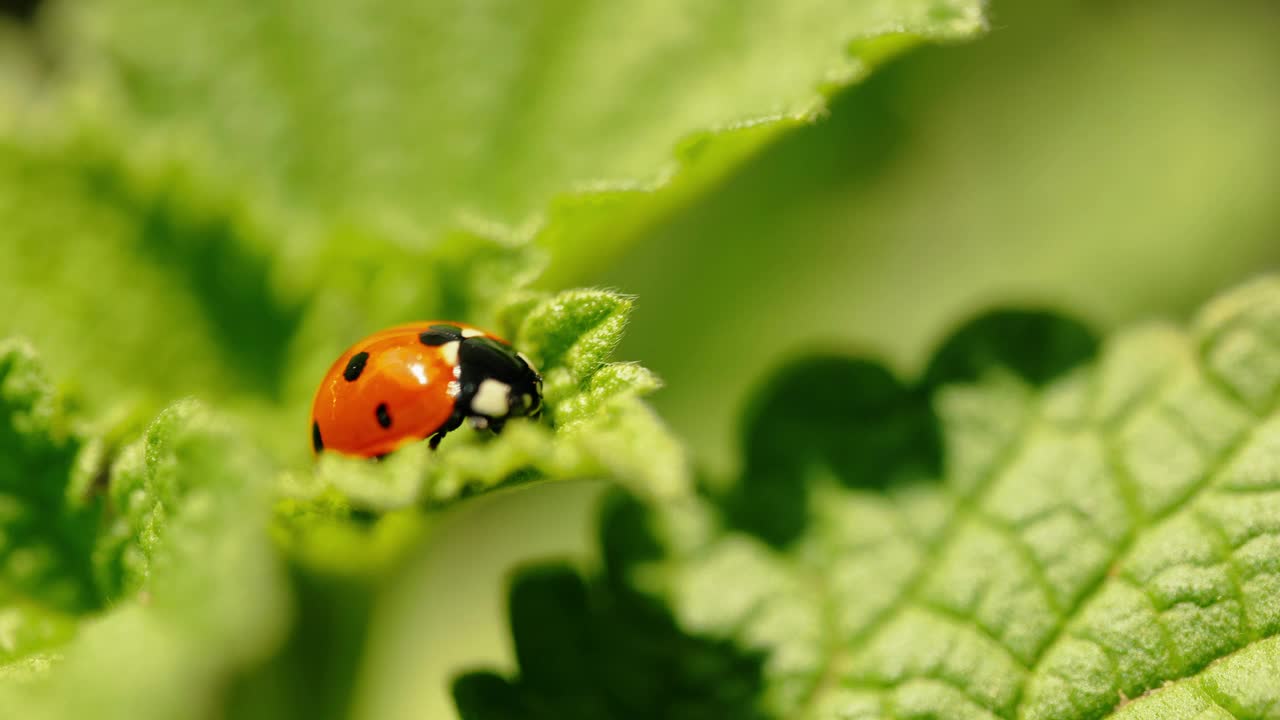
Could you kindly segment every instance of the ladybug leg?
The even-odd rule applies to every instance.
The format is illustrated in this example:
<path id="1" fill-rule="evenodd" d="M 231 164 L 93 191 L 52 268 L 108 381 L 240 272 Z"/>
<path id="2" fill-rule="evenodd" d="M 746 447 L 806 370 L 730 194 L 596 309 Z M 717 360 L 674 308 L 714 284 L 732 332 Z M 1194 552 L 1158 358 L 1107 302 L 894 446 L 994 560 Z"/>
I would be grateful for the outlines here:
<path id="1" fill-rule="evenodd" d="M 455 411 L 445 423 L 436 432 L 429 436 L 429 448 L 433 450 L 437 449 L 440 443 L 448 433 L 458 428 L 462 424 L 464 417 L 459 413 Z"/>

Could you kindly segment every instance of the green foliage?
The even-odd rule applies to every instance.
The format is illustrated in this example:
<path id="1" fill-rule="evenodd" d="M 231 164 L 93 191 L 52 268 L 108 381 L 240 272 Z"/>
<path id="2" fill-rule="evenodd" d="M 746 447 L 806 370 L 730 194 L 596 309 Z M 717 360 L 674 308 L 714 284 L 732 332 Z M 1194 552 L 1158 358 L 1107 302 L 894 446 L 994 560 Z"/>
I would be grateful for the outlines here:
<path id="1" fill-rule="evenodd" d="M 860 77 L 887 51 L 877 44 L 850 42 L 894 34 L 896 48 L 927 38 L 964 38 L 983 28 L 977 0 L 910 0 L 852 5 L 831 0 L 707 4 L 695 8 L 673 1 L 630 4 L 568 0 L 531 4 L 496 2 L 324 2 L 290 6 L 202 2 L 171 8 L 135 0 L 64 4 L 55 15 L 63 42 L 75 49 L 52 91 L 78 115 L 133 145 L 137 160 L 176 155 L 189 159 L 214 185 L 239 188 L 256 203 L 311 224 L 331 221 L 418 248 L 452 230 L 497 225 L 505 236 L 546 232 L 557 246 L 590 248 L 596 235 L 616 235 L 675 200 L 648 197 L 685 165 L 700 165 L 679 190 L 688 192 L 784 129 L 811 119 L 824 108 L 825 94 Z M 613 217 L 605 233 L 581 232 L 574 224 L 595 225 L 602 205 Z M 542 228 L 539 219 L 551 202 L 566 225 Z M 315 237 L 290 239 L 306 247 Z"/>
<path id="2" fill-rule="evenodd" d="M 0 341 L 0 477 L 0 514 L 4 529 L 0 555 L 0 614 L 12 635 L 0 648 L 0 662 L 7 664 L 66 638 L 69 616 L 99 607 L 102 602 L 90 562 L 99 506 L 86 495 L 84 485 L 96 472 L 91 451 L 81 449 L 85 441 L 70 428 L 62 406 L 28 345 L 17 341 Z"/>
<path id="3" fill-rule="evenodd" d="M 3 239 L 6 261 L 0 265 L 0 300 L 15 311 L 0 324 L 0 333 L 18 332 L 30 336 L 63 374 L 79 377 L 81 393 L 96 407 L 125 402 L 137 394 L 164 403 L 186 390 L 211 390 L 221 394 L 272 393 L 285 369 L 278 337 L 289 333 L 295 316 L 269 297 L 263 261 L 255 259 L 231 215 L 214 208 L 200 208 L 200 201 L 178 189 L 148 188 L 87 144 L 43 150 L 24 148 L 9 138 L 0 138 L 0 216 L 4 217 Z"/>
<path id="4" fill-rule="evenodd" d="M 0 710 L 5 716 L 37 718 L 74 717 L 124 718 L 189 716 L 192 704 L 212 697 L 237 668 L 256 660 L 277 643 L 285 620 L 285 588 L 277 554 L 273 552 L 267 532 L 267 502 L 273 468 L 251 445 L 193 402 L 183 402 L 161 414 L 140 439 L 123 449 L 110 474 L 107 521 L 80 560 L 94 560 L 103 604 L 78 615 L 74 638 L 37 654 L 29 653 L 5 667 L 10 681 L 0 688 Z M 37 612 L 12 615 L 18 637 L 49 623 Z M 66 510 L 52 524 L 73 514 Z"/>
<path id="5" fill-rule="evenodd" d="M 4 346 L 3 586 L 6 677 L 25 682 L 0 691 L 6 708 L 24 716 L 124 712 L 145 703 L 154 717 L 172 716 L 184 697 L 211 711 L 223 700 L 250 713 L 346 705 L 360 660 L 331 660 L 309 649 L 324 640 L 357 654 L 377 588 L 436 524 L 439 512 L 464 496 L 530 481 L 604 477 L 647 497 L 680 497 L 689 485 L 684 450 L 641 399 L 661 383 L 640 365 L 610 362 L 631 308 L 631 299 L 605 291 L 535 292 L 526 289 L 552 258 L 563 273 L 608 254 L 652 218 L 711 182 L 780 131 L 820 115 L 828 92 L 861 76 L 878 60 L 923 38 L 967 38 L 983 25 L 975 0 L 906 0 L 858 9 L 820 0 L 787 6 L 722 7 L 458 4 L 186 5 L 179 12 L 151 3 L 45 3 L 24 28 L 0 19 L 4 43 L 0 69 L 0 255 L 0 334 L 33 337 L 81 414 L 65 414 L 23 346 Z M 303 417 L 317 377 L 345 345 L 380 326 L 432 316 L 501 325 L 545 373 L 546 411 L 541 422 L 514 422 L 499 438 L 459 432 L 437 453 L 411 447 L 381 464 L 328 456 L 309 468 Z M 324 677 L 331 693 L 319 704 L 290 678 Z"/>
<path id="6" fill-rule="evenodd" d="M 415 445 L 380 463 L 326 455 L 313 471 L 286 471 L 282 476 L 251 440 L 191 400 L 164 411 L 138 440 L 112 452 L 109 468 L 104 435 L 73 433 L 61 404 L 26 344 L 11 341 L 0 347 L 0 379 L 6 502 L 4 614 L 7 621 L 4 675 L 24 682 L 0 691 L 0 706 L 29 717 L 131 714 L 144 702 L 154 717 L 174 717 L 186 697 L 208 697 L 234 681 L 231 705 L 265 712 L 262 697 L 275 697 L 301 715 L 323 704 L 331 712 L 349 700 L 362 635 L 372 609 L 370 580 L 386 574 L 432 525 L 434 512 L 465 494 L 519 482 L 605 476 L 652 496 L 681 494 L 686 483 L 683 452 L 639 398 L 659 385 L 654 377 L 636 365 L 607 363 L 630 311 L 630 300 L 601 291 L 574 291 L 548 296 L 526 295 L 501 315 L 516 327 L 513 337 L 546 373 L 547 421 L 516 421 L 499 437 L 459 432 L 436 453 Z M 334 675 L 325 702 L 318 705 L 305 687 L 270 679 Z M 292 590 L 298 619 L 290 630 L 287 599 Z M 280 567 L 285 561 L 295 565 L 287 583 Z M 339 659 L 325 653 L 344 646 L 349 654 Z"/>
<path id="7" fill-rule="evenodd" d="M 939 277 L 1034 265 L 1088 280 L 1093 316 L 1115 321 L 1133 304 L 1092 287 L 1100 266 L 1021 257 L 1010 248 L 1040 236 L 1093 258 L 1101 246 L 1154 248 L 1204 275 L 1162 295 L 1139 287 L 1126 297 L 1187 297 L 1253 265 L 1271 175 L 1257 171 L 1276 106 L 1259 78 L 1273 12 L 1245 3 L 1235 21 L 1152 10 L 1156 31 L 1134 21 L 1068 49 L 1033 42 L 1036 63 L 1068 67 L 1054 83 L 1022 75 L 1027 50 L 964 61 L 957 72 L 982 87 L 943 88 L 927 66 L 904 65 L 866 94 L 835 93 L 922 41 L 971 39 L 987 26 L 981 0 L 603 3 L 590 0 L 270 3 L 45 0 L 36 15 L 0 23 L 0 339 L 0 372 L 0 718 L 386 717 L 366 686 L 382 680 L 374 629 L 391 627 L 404 643 L 452 658 L 434 637 L 413 635 L 388 599 L 423 557 L 447 552 L 469 565 L 485 543 L 451 546 L 446 530 L 467 497 L 554 482 L 601 479 L 615 490 L 600 523 L 601 567 L 587 574 L 549 563 L 520 573 L 511 587 L 510 618 L 518 675 L 466 674 L 452 688 L 464 718 L 976 717 L 1008 719 L 1275 715 L 1280 572 L 1273 527 L 1280 361 L 1280 283 L 1264 280 L 1212 305 L 1187 335 L 1163 326 L 1098 341 L 1086 327 L 1040 312 L 989 313 L 953 336 L 911 382 L 881 363 L 831 351 L 784 365 L 747 409 L 739 470 L 693 481 L 687 450 L 647 403 L 660 376 L 628 358 L 677 359 L 679 418 L 701 456 L 738 379 L 816 326 L 825 337 L 858 312 L 910 338 L 921 287 L 948 287 Z M 309 453 L 306 414 L 317 379 L 344 346 L 393 322 L 459 319 L 501 331 L 543 371 L 546 410 L 539 420 L 514 419 L 500 436 L 461 429 L 435 453 L 419 443 L 378 462 Z M 1134 104 L 1162 108 L 1196 132 L 1118 134 L 1130 152 L 1064 169 L 1075 128 L 1125 126 L 1110 113 L 1136 87 Z M 1069 216 L 1045 220 L 1029 195 L 1173 156 L 1194 159 L 1126 201 L 1073 192 Z M 592 277 L 648 230 L 661 259 L 627 256 L 610 284 L 634 291 L 633 272 L 662 279 L 639 353 L 620 345 L 636 300 L 617 291 L 558 288 Z M 1050 124 L 1021 112 L 1031 84 L 1061 100 L 1072 85 L 1103 89 Z M 849 250 L 861 234 L 907 241 L 911 273 Z M 1124 83 L 1080 58 L 1151 46 Z M 1198 81 L 1235 114 L 1231 123 L 1175 101 Z M 989 242 L 943 243 L 981 215 L 1009 225 Z M 920 162 L 920 155 L 993 169 L 985 183 Z M 1165 239 L 1223 249 L 1214 264 L 1165 250 Z M 1232 195 L 1186 191 L 1185 177 L 1231 179 Z M 404 670 L 393 697 L 445 681 Z M 527 548 L 529 538 L 501 531 L 484 542 Z M 1187 34 L 1231 39 L 1186 53 Z M 953 95 L 980 118 L 927 104 Z M 1070 19 L 1063 0 L 1026 13 Z M 1152 80 L 1144 68 L 1182 65 L 1195 64 Z M 1046 131 L 1069 149 L 1040 151 Z M 730 172 L 773 143 L 738 179 Z"/>
<path id="8" fill-rule="evenodd" d="M 318 374 L 348 342 L 387 324 L 432 316 L 487 321 L 494 302 L 538 275 L 534 235 L 562 278 L 580 262 L 596 262 L 655 217 L 686 200 L 784 129 L 816 118 L 831 90 L 860 77 L 892 47 L 906 47 L 924 38 L 969 38 L 983 25 L 976 0 L 903 0 L 859 9 L 828 0 L 753 8 L 558 2 L 517 8 L 497 3 L 322 3 L 287 7 L 203 2 L 168 9 L 149 2 L 49 2 L 31 34 L 6 26 L 0 89 L 9 98 L 0 125 L 0 213 L 6 262 L 0 266 L 0 301 L 18 310 L 0 319 L 0 335 L 27 335 L 96 411 L 145 418 L 179 396 L 192 394 L 234 407 L 277 454 L 303 459 L 293 419 Z M 881 37 L 894 34 L 885 47 L 862 41 L 851 55 L 850 39 Z"/>
<path id="9" fill-rule="evenodd" d="M 752 450 L 741 479 L 693 501 L 637 504 L 605 516 L 600 592 L 583 594 L 576 575 L 544 570 L 518 578 L 510 600 L 520 673 L 510 684 L 492 675 L 466 676 L 454 688 L 463 717 L 747 717 L 754 711 L 771 717 L 1126 718 L 1271 717 L 1280 698 L 1275 680 L 1280 611 L 1280 277 L 1255 282 L 1212 302 L 1186 334 L 1162 325 L 1112 336 L 1099 350 L 1078 326 L 1042 313 L 984 317 L 959 332 L 935 354 L 935 365 L 960 371 L 928 375 L 915 393 L 869 361 L 808 360 L 779 374 L 745 436 Z M 638 618 L 661 618 L 668 658 L 655 659 L 601 630 L 589 640 L 616 645 L 597 660 L 577 641 L 549 642 L 536 629 L 559 627 L 566 603 L 603 628 L 629 612 L 625 627 L 652 634 Z M 812 421 L 815 401 L 823 418 L 855 448 L 874 443 L 870 452 L 850 452 L 821 433 L 758 453 L 754 440 Z M 657 678 L 695 692 L 640 693 L 666 702 L 634 715 L 629 698 Z M 758 517 L 789 512 L 788 533 L 737 521 L 748 502 Z M 581 665 L 594 695 L 547 674 Z M 939 458 L 922 431 L 931 422 L 942 442 Z M 733 677 L 694 682 L 713 667 Z M 1013 324 L 1023 332 L 991 334 L 991 328 Z M 756 695 L 749 707 L 731 688 Z M 822 382 L 818 387 L 796 385 L 796 377 Z"/>

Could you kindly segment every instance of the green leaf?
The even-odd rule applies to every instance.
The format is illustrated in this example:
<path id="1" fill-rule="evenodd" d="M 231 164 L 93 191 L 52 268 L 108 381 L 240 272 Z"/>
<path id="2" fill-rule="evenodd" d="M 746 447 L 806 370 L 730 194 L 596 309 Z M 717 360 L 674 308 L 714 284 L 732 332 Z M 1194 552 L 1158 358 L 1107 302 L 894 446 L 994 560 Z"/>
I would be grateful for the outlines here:
<path id="1" fill-rule="evenodd" d="M 1126 720 L 1142 720 L 1156 718 L 1175 720 L 1200 717 L 1271 717 L 1280 701 L 1280 692 L 1274 680 L 1280 676 L 1280 639 L 1270 638 L 1255 643 L 1227 657 L 1192 676 L 1166 685 L 1159 691 L 1137 699 L 1131 703 L 1122 703 L 1114 717 Z"/>
<path id="2" fill-rule="evenodd" d="M 77 493 L 84 474 L 95 472 L 90 454 L 81 466 L 80 453 L 85 441 L 70 428 L 61 399 L 57 396 L 30 346 L 21 340 L 0 340 L 0 445 L 6 461 L 0 468 L 0 487 L 5 527 L 3 593 L 35 597 L 70 611 L 94 606 L 99 602 L 87 561 L 97 520 L 97 504 Z"/>
<path id="3" fill-rule="evenodd" d="M 272 7 L 202 3 L 177 12 L 118 3 L 48 3 L 32 32 L 7 27 L 0 95 L 13 98 L 0 121 L 1 217 L 0 300 L 17 309 L 0 320 L 0 333 L 29 335 L 97 415 L 135 424 L 178 396 L 194 395 L 235 412 L 278 457 L 302 461 L 307 449 L 293 422 L 326 365 L 349 342 L 387 324 L 438 316 L 484 323 L 510 292 L 530 282 L 547 261 L 528 241 L 540 227 L 550 247 L 600 247 L 702 186 L 785 127 L 817 117 L 826 89 L 855 78 L 883 55 L 920 37 L 968 37 L 982 24 L 975 0 L 910 0 L 856 12 L 825 0 L 806 6 L 691 13 L 688 32 L 672 34 L 669 9 L 556 5 L 515 10 L 482 6 Z M 898 40 L 859 43 L 856 58 L 845 51 L 849 39 L 887 34 Z M 664 200 L 644 191 L 679 175 Z M 680 73 L 661 70 L 681 47 Z M 619 80 L 629 75 L 649 88 L 642 94 Z M 608 28 L 627 25 L 625 49 Z M 605 51 L 614 65 L 581 59 Z"/>
<path id="4" fill-rule="evenodd" d="M 110 150 L 87 138 L 64 144 L 26 146 L 6 138 L 0 140 L 0 217 L 0 245 L 6 261 L 0 264 L 0 301 L 13 310 L 0 319 L 0 334 L 21 333 L 42 349 L 56 375 L 69 378 L 94 413 L 125 412 L 134 405 L 144 406 L 144 416 L 177 397 L 191 395 L 262 404 L 279 399 L 282 382 L 288 374 L 288 341 L 299 321 L 298 302 L 276 284 L 261 234 L 240 210 L 193 191 L 178 169 L 150 177 L 127 173 Z"/>
<path id="5" fill-rule="evenodd" d="M 33 652 L 58 645 L 70 635 L 74 615 L 101 607 L 103 601 L 90 561 L 101 506 L 84 491 L 96 472 L 92 448 L 70 427 L 63 407 L 30 346 L 22 341 L 0 340 L 0 467 L 0 611 L 0 666 L 7 666 Z"/>
<path id="6" fill-rule="evenodd" d="M 133 1 L 62 4 L 55 16 L 66 64 L 52 88 L 79 121 L 101 127 L 130 149 L 131 163 L 144 164 L 182 158 L 215 188 L 236 188 L 299 231 L 283 241 L 299 249 L 311 245 L 330 223 L 419 248 L 456 229 L 521 238 L 540 232 L 566 265 L 597 260 L 634 228 L 713 180 L 778 133 L 821 115 L 829 92 L 860 78 L 883 56 L 921 40 L 970 38 L 984 27 L 978 0 L 902 0 L 864 5 L 822 0 L 788 3 L 611 3 L 569 0 L 546 3 L 471 2 L 269 5 L 248 1 L 186 3 L 181 10 Z M 668 186 L 670 197 L 653 197 Z"/>
<path id="7" fill-rule="evenodd" d="M 575 598 L 564 573 L 545 594 L 514 593 L 511 614 L 522 673 L 511 682 L 480 675 L 455 686 L 463 717 L 559 717 L 586 717 L 607 707 L 614 717 L 739 716 L 744 700 L 722 688 L 749 692 L 751 711 L 787 718 L 911 717 L 1055 719 L 1123 717 L 1272 717 L 1280 695 L 1275 682 L 1280 632 L 1280 308 L 1280 278 L 1267 278 L 1228 294 L 1202 311 L 1189 334 L 1158 325 L 1118 334 L 1104 343 L 1093 361 L 1087 338 L 1045 346 L 1042 338 L 1082 338 L 1078 326 L 1039 313 L 1016 320 L 1028 331 L 993 345 L 990 318 L 973 323 L 944 345 L 937 362 L 964 369 L 942 381 L 906 386 L 861 364 L 825 365 L 827 382 L 772 406 L 779 415 L 754 418 L 752 429 L 802 421 L 816 400 L 849 441 L 894 449 L 870 464 L 818 435 L 812 443 L 792 437 L 790 463 L 773 461 L 785 448 L 773 448 L 762 471 L 751 454 L 743 478 L 773 489 L 767 496 L 737 495 L 738 482 L 709 486 L 703 499 L 643 504 L 605 518 L 600 592 Z M 523 636 L 557 621 L 555 594 L 578 605 L 590 628 L 636 606 L 671 621 L 664 659 L 618 649 L 586 651 L 562 628 L 563 643 Z M 729 674 L 632 715 L 626 698 L 648 682 L 690 680 L 711 666 Z M 779 537 L 738 519 L 734 504 L 759 502 L 755 517 L 799 498 L 799 522 L 793 533 Z M 925 421 L 899 422 L 917 392 L 926 393 L 943 451 L 935 467 L 926 445 L 907 451 Z M 546 675 L 562 664 L 601 679 L 587 692 Z M 693 663 L 708 643 L 719 649 L 715 663 Z M 546 587 L 535 574 L 515 587 Z"/>
<path id="8" fill-rule="evenodd" d="M 255 449 L 200 406 L 188 401 L 168 409 L 149 427 L 144 437 L 124 449 L 111 474 L 110 499 L 118 513 L 97 539 L 96 563 L 107 604 L 94 614 L 81 616 L 74 636 L 51 653 L 30 655 L 6 669 L 6 682 L 0 685 L 0 713 L 13 717 L 161 718 L 206 716 L 216 708 L 216 695 L 237 670 L 259 660 L 279 642 L 285 618 L 285 590 L 279 564 L 267 534 L 266 494 L 272 471 Z"/>

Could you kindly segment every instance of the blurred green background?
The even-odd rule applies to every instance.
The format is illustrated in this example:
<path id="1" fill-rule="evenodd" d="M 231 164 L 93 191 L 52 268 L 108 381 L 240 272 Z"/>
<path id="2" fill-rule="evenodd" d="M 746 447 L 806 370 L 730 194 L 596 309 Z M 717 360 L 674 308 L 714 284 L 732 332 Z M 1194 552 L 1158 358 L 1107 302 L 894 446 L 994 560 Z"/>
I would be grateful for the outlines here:
<path id="1" fill-rule="evenodd" d="M 1212 6 L 1193 1 L 994 0 L 989 35 L 970 44 L 924 47 L 900 57 L 834 99 L 828 118 L 788 132 L 719 181 L 655 212 L 640 233 L 603 243 L 584 260 L 553 255 L 551 272 L 559 285 L 606 285 L 638 296 L 638 310 L 618 357 L 652 366 L 668 384 L 653 402 L 705 469 L 720 474 L 735 467 L 736 418 L 754 382 L 790 355 L 821 346 L 881 355 L 906 374 L 919 370 L 933 342 L 955 323 L 991 304 L 1037 304 L 1068 310 L 1101 329 L 1150 318 L 1178 318 L 1217 290 L 1280 264 L 1280 4 L 1250 0 Z M 351 299 L 375 296 L 387 307 L 410 307 L 432 291 L 377 265 L 388 257 L 417 257 L 383 237 L 333 231 L 319 260 L 283 271 L 265 259 L 312 243 L 304 229 L 283 238 L 218 203 L 191 203 L 181 189 L 207 181 L 181 171 L 117 176 L 100 137 L 89 132 L 67 151 L 0 140 L 0 220 L 24 232 L 1 234 L 0 295 L 8 309 L 0 329 L 33 335 L 57 370 L 77 384 L 86 404 L 105 415 L 130 413 L 132 395 L 215 391 L 261 427 L 294 422 L 317 365 L 382 315 L 350 309 Z M 554 554 L 588 559 L 595 483 L 579 483 L 503 493 L 467 503 L 451 513 L 411 568 L 383 591 L 357 693 L 357 716 L 382 719 L 450 717 L 449 675 L 473 665 L 510 666 L 503 606 L 504 578 L 515 563 Z M 56 49 L 57 32 L 32 39 L 10 28 L 0 60 L 38 66 Z M 137 245 L 152 261 L 127 267 L 116 261 L 119 226 L 141 206 L 152 231 Z M 101 378 L 88 371 L 98 361 L 77 355 L 77 324 L 112 325 Z M 140 391 L 129 353 L 150 353 L 147 367 L 175 367 Z M 341 267 L 339 289 L 309 292 L 308 279 L 324 264 Z M 7 98 L 19 118 L 37 102 L 9 81 Z M 31 211 L 50 196 L 93 199 L 49 212 Z M 264 442 L 298 457 L 289 432 L 264 432 Z M 371 122 L 397 109 L 370 99 Z M 240 325 L 217 320 L 251 314 L 259 321 Z M 73 296 L 41 292 L 48 287 L 79 287 Z M 145 326 L 114 321 L 134 316 L 149 318 Z M 164 244 L 174 236 L 202 238 L 187 244 Z M 315 194 L 329 202 L 338 191 L 326 186 Z M 308 371 L 289 375 L 299 356 Z M 291 344 L 263 340 L 292 333 Z M 154 346 L 161 331 L 173 342 Z"/>

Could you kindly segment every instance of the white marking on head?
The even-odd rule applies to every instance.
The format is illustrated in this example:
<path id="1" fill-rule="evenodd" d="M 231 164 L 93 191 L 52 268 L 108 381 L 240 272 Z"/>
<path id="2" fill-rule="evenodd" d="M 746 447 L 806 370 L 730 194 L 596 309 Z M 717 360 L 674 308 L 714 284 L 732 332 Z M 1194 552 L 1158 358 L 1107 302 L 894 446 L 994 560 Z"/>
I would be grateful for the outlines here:
<path id="1" fill-rule="evenodd" d="M 440 352 L 446 363 L 452 366 L 457 366 L 460 341 L 454 341 L 440 345 Z"/>
<path id="2" fill-rule="evenodd" d="M 491 378 L 481 382 L 471 402 L 471 410 L 475 413 L 492 417 L 503 417 L 509 412 L 509 400 L 511 389 L 507 384 Z"/>
<path id="3" fill-rule="evenodd" d="M 485 332 L 472 328 L 464 328 L 460 331 L 463 338 L 470 338 L 477 337 L 485 335 Z"/>
<path id="4" fill-rule="evenodd" d="M 480 416 L 471 416 L 469 420 L 471 424 L 475 429 L 482 430 L 488 428 L 489 422 L 487 418 Z"/>

